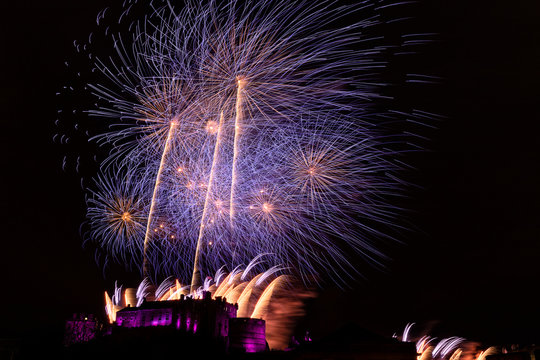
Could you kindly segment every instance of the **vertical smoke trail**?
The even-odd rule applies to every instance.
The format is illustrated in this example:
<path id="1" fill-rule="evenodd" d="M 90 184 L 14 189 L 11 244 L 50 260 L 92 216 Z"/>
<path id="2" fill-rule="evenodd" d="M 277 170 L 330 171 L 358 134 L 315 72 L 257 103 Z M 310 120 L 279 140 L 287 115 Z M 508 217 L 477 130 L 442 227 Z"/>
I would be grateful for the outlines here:
<path id="1" fill-rule="evenodd" d="M 223 112 L 221 112 L 220 117 L 216 138 L 213 157 L 206 193 L 204 206 L 200 224 L 196 250 L 193 268 L 193 272 L 191 284 L 191 293 L 194 293 L 201 284 L 201 274 L 199 266 L 200 250 L 203 234 L 207 213 L 208 205 L 212 189 L 212 186 L 214 178 L 214 174 L 218 156 L 221 138 L 221 134 L 223 125 Z"/>
<path id="2" fill-rule="evenodd" d="M 155 209 L 155 205 L 157 193 L 158 188 L 161 181 L 161 177 L 166 157 L 170 149 L 170 145 L 173 133 L 176 128 L 178 124 L 176 117 L 170 122 L 169 129 L 166 141 L 163 152 L 161 158 L 160 165 L 156 176 L 156 180 L 154 186 L 150 210 L 148 216 L 147 224 L 144 242 L 143 259 L 143 277 L 149 277 L 149 264 L 147 256 L 148 246 L 149 241 L 151 232 L 150 229 Z"/>

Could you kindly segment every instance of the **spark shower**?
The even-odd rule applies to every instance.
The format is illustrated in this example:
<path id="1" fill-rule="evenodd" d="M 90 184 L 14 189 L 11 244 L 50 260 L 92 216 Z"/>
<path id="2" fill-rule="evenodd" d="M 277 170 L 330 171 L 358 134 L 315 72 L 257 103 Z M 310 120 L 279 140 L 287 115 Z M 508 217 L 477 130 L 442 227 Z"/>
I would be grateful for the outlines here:
<path id="1" fill-rule="evenodd" d="M 376 245 L 395 224 L 399 212 L 391 200 L 403 193 L 403 182 L 398 178 L 403 166 L 395 159 L 401 150 L 394 144 L 403 144 L 403 134 L 386 132 L 386 124 L 403 120 L 401 114 L 381 108 L 383 83 L 380 79 L 389 47 L 375 30 L 385 24 L 378 11 L 394 4 L 367 0 L 348 6 L 336 1 L 220 1 L 152 2 L 145 6 L 126 0 L 117 19 L 108 7 L 98 15 L 97 22 L 104 35 L 100 41 L 113 44 L 110 50 L 93 52 L 98 35 L 91 34 L 85 42 L 74 42 L 79 54 L 91 66 L 76 72 L 93 101 L 71 112 L 79 115 L 62 119 L 63 128 L 71 127 L 97 147 L 99 170 L 87 191 L 87 218 L 85 238 L 103 250 L 108 259 L 134 268 L 155 279 L 173 274 L 196 290 L 204 275 L 216 273 L 223 265 L 232 270 L 263 254 L 308 283 L 321 274 L 345 283 L 356 271 L 355 255 L 375 264 L 385 257 Z M 70 132 L 54 136 L 61 142 L 69 143 Z M 137 8 L 146 8 L 143 16 L 132 21 Z M 252 267 L 260 273 L 269 267 L 259 262 Z M 65 93 L 78 91 L 67 85 Z M 83 163 L 80 157 L 76 158 L 77 169 Z"/>

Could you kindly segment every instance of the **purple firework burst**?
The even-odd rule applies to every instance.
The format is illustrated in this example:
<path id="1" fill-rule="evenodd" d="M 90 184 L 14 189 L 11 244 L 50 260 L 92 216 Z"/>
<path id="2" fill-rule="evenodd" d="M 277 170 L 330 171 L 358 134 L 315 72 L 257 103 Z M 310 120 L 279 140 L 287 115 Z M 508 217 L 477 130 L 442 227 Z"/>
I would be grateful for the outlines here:
<path id="1" fill-rule="evenodd" d="M 359 254 L 373 262 L 384 257 L 374 244 L 385 234 L 381 229 L 393 223 L 397 212 L 388 200 L 402 190 L 396 175 L 400 168 L 392 161 L 395 151 L 384 147 L 395 138 L 378 131 L 374 107 L 380 97 L 377 76 L 384 64 L 380 59 L 386 47 L 377 43 L 367 30 L 380 23 L 374 11 L 380 2 L 366 1 L 353 5 L 340 5 L 333 1 L 265 1 L 249 2 L 229 1 L 188 1 L 178 9 L 169 2 L 153 6 L 143 20 L 131 22 L 128 35 L 112 34 L 115 52 L 105 59 L 89 55 L 95 71 L 88 87 L 98 101 L 87 110 L 98 134 L 90 138 L 109 150 L 88 201 L 88 239 L 96 242 L 116 260 L 137 265 L 148 275 L 156 276 L 174 274 L 186 282 L 191 275 L 200 284 L 200 273 L 212 274 L 225 264 L 232 269 L 262 254 L 272 254 L 275 262 L 288 267 L 306 281 L 322 272 L 339 279 L 356 268 L 350 255 Z M 125 21 L 134 3 L 127 1 L 119 21 Z"/>

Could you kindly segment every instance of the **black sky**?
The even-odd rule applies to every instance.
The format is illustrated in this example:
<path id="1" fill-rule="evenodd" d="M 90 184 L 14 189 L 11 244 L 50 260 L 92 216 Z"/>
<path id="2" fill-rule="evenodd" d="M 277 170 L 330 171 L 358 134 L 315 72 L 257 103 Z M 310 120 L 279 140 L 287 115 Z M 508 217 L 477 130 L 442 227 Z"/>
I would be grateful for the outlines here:
<path id="1" fill-rule="evenodd" d="M 411 190 L 411 222 L 419 229 L 402 235 L 407 244 L 390 251 L 394 260 L 385 272 L 370 272 L 347 292 L 330 288 L 309 305 L 310 317 L 304 322 L 316 333 L 323 334 L 350 320 L 387 334 L 400 330 L 409 320 L 432 326 L 435 332 L 491 342 L 540 342 L 540 312 L 538 304 L 540 237 L 540 119 L 538 84 L 540 80 L 540 5 L 534 2 L 425 0 L 419 2 L 415 28 L 438 33 L 438 41 L 426 47 L 411 66 L 426 74 L 444 77 L 440 84 L 396 91 L 397 102 L 405 108 L 409 106 L 446 116 L 436 124 L 439 129 L 427 131 L 429 151 L 413 154 L 407 160 L 418 168 L 413 178 L 423 189 Z M 94 27 L 97 12 L 107 6 L 105 1 L 79 2 L 63 1 L 3 3 L 0 39 L 2 126 L 2 212 L 1 281 L 0 336 L 15 336 L 50 326 L 61 334 L 62 321 L 74 311 L 102 312 L 103 290 L 112 288 L 115 278 L 105 278 L 94 262 L 92 253 L 83 249 L 78 231 L 84 215 L 83 196 L 77 176 L 61 171 L 62 150 L 51 143 L 58 104 L 55 94 L 64 84 L 65 68 L 63 63 L 73 55 L 72 40 L 85 38 Z"/>

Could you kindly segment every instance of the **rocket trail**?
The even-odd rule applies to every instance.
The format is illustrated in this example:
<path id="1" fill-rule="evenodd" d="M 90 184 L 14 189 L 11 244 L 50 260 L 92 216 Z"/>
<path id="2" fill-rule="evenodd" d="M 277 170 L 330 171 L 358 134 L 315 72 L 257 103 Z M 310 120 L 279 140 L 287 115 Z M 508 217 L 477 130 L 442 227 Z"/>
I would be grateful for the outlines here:
<path id="1" fill-rule="evenodd" d="M 242 107 L 243 99 L 242 92 L 245 85 L 245 81 L 239 77 L 238 82 L 236 99 L 235 112 L 234 137 L 233 152 L 232 175 L 231 181 L 230 198 L 230 205 L 229 209 L 230 223 L 232 229 L 234 225 L 233 223 L 235 212 L 234 203 L 235 191 L 237 180 L 237 162 L 239 151 L 239 144 L 241 128 L 240 124 L 242 120 Z"/>
<path id="2" fill-rule="evenodd" d="M 199 266 L 200 250 L 204 229 L 207 214 L 208 204 L 210 199 L 214 177 L 214 173 L 217 160 L 219 153 L 219 148 L 221 139 L 221 135 L 223 124 L 223 112 L 221 112 L 220 117 L 217 133 L 213 157 L 209 179 L 208 183 L 203 212 L 201 219 L 194 262 L 192 279 L 191 284 L 191 293 L 194 293 L 201 284 L 201 274 Z"/>
<path id="3" fill-rule="evenodd" d="M 143 259 L 143 277 L 149 277 L 149 264 L 147 256 L 148 245 L 150 238 L 151 230 L 150 230 L 153 217 L 155 210 L 155 205 L 157 193 L 161 179 L 162 174 L 165 161 L 167 155 L 170 150 L 170 147 L 172 136 L 178 124 L 177 122 L 178 120 L 176 118 L 171 121 L 166 141 L 162 155 L 153 191 L 151 205 L 148 217 L 146 230 L 144 242 Z"/>

